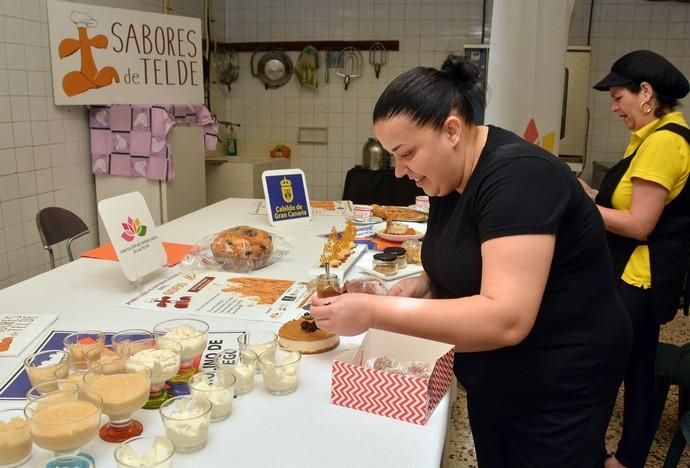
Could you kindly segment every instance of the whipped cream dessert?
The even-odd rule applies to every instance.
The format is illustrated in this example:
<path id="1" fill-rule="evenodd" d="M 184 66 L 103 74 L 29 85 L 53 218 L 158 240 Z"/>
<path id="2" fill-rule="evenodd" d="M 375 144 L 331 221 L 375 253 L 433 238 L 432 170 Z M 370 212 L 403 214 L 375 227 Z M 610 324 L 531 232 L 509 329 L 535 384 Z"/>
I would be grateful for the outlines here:
<path id="1" fill-rule="evenodd" d="M 168 468 L 172 467 L 172 456 L 174 452 L 174 448 L 170 441 L 161 437 L 154 437 L 153 443 L 149 449 L 142 453 L 137 452 L 130 444 L 126 443 L 117 448 L 115 455 L 118 468 L 144 467 L 149 468 Z"/>
<path id="2" fill-rule="evenodd" d="M 161 407 L 161 412 L 166 432 L 166 436 L 172 441 L 176 449 L 181 452 L 187 452 L 197 450 L 203 447 L 206 443 L 208 435 L 210 411 L 207 406 L 203 406 L 187 398 L 183 398 L 173 402 L 167 406 Z M 211 405 L 207 401 L 205 405 Z"/>
<path id="3" fill-rule="evenodd" d="M 164 334 L 163 339 L 171 339 L 181 344 L 182 348 L 181 359 L 183 362 L 192 360 L 201 354 L 204 350 L 207 344 L 208 332 L 202 332 L 188 325 L 182 325 L 171 330 Z"/>
<path id="4" fill-rule="evenodd" d="M 172 350 L 168 349 L 145 349 L 133 355 L 130 359 L 146 366 L 151 370 L 151 386 L 160 385 L 177 374 L 180 366 L 180 355 Z"/>
<path id="5" fill-rule="evenodd" d="M 215 421 L 227 418 L 231 414 L 234 395 L 234 384 L 230 385 L 224 384 L 229 380 L 233 380 L 232 378 L 223 380 L 217 376 L 212 382 L 207 374 L 198 374 L 190 380 L 189 386 L 192 396 L 199 398 L 206 398 L 212 403 L 211 420 Z"/>
<path id="6" fill-rule="evenodd" d="M 277 367 L 269 366 L 265 366 L 262 368 L 263 372 L 263 379 L 265 388 L 271 393 L 278 394 L 286 394 L 296 390 L 298 383 L 298 369 L 297 364 L 293 366 L 281 366 Z"/>

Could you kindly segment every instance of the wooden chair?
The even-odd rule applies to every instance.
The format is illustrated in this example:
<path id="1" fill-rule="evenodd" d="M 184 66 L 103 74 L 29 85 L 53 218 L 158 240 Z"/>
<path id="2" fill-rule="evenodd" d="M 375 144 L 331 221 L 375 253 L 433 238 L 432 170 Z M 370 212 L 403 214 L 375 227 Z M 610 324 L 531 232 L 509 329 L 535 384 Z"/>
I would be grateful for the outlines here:
<path id="1" fill-rule="evenodd" d="M 55 268 L 55 260 L 52 246 L 63 241 L 67 240 L 66 249 L 70 261 L 74 260 L 71 245 L 74 240 L 89 233 L 89 229 L 80 217 L 74 213 L 66 209 L 58 207 L 47 207 L 40 210 L 36 217 L 37 226 L 44 248 L 49 252 L 51 268 Z"/>

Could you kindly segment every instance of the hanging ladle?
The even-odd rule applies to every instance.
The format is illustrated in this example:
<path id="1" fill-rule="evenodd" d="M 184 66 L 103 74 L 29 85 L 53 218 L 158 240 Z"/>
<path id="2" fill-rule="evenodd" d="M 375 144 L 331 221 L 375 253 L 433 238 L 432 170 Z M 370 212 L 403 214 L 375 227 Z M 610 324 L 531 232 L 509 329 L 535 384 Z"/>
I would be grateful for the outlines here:
<path id="1" fill-rule="evenodd" d="M 375 74 L 376 78 L 378 79 L 380 75 L 381 67 L 387 63 L 387 51 L 384 45 L 380 42 L 375 42 L 371 47 L 369 51 L 369 63 L 374 66 Z"/>

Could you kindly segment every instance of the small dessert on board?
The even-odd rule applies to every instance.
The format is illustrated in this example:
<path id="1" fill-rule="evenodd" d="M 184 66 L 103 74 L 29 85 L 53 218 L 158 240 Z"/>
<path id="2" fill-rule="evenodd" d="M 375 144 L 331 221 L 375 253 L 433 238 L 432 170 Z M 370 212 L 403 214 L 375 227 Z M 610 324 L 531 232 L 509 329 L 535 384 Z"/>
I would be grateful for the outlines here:
<path id="1" fill-rule="evenodd" d="M 339 336 L 329 332 L 319 329 L 316 325 L 314 318 L 307 312 L 297 319 L 289 321 L 282 325 L 278 333 L 280 345 L 285 348 L 301 352 L 303 354 L 316 354 L 326 352 L 336 348 L 339 344 Z"/>

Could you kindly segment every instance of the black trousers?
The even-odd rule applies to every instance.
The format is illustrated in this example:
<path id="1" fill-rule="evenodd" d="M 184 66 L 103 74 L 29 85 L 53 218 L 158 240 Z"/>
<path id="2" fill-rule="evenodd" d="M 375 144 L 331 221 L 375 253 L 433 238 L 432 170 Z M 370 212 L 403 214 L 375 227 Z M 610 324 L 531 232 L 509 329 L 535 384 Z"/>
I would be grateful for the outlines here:
<path id="1" fill-rule="evenodd" d="M 656 419 L 654 415 L 655 359 L 660 327 L 656 320 L 651 306 L 650 291 L 632 286 L 621 281 L 618 288 L 619 294 L 629 313 L 633 327 L 633 344 L 624 379 L 624 409 L 622 434 L 615 454 L 617 459 L 628 468 L 640 468 L 644 467 L 649 450 L 653 441 L 656 429 Z"/>
<path id="2" fill-rule="evenodd" d="M 538 401 L 528 407 L 518 406 L 498 409 L 494 406 L 484 404 L 468 395 L 468 411 L 479 468 L 589 468 L 600 467 L 602 463 L 601 442 L 604 438 L 617 393 L 613 391 L 600 400 L 589 405 L 581 403 L 574 404 L 566 398 L 561 398 L 557 401 Z"/>

